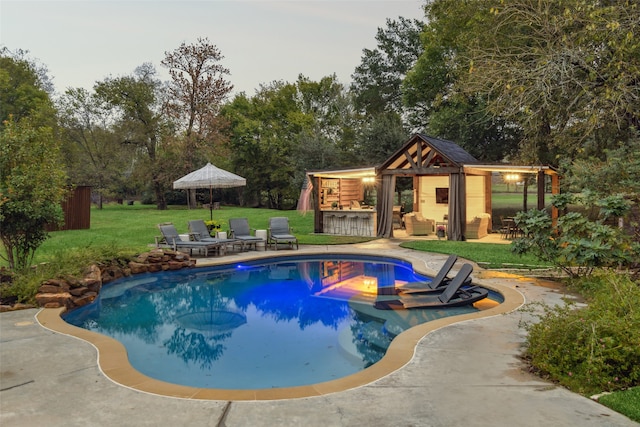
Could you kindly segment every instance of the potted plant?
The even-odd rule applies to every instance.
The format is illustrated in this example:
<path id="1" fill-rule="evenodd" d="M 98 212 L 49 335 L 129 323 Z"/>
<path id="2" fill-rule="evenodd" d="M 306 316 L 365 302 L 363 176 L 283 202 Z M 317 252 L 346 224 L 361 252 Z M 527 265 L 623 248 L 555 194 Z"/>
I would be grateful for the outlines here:
<path id="1" fill-rule="evenodd" d="M 445 227 L 441 225 L 437 226 L 436 232 L 438 239 L 444 238 L 445 236 Z"/>
<path id="2" fill-rule="evenodd" d="M 331 205 L 332 209 L 334 209 L 334 210 L 338 208 L 338 204 L 335 200 Z"/>
<path id="3" fill-rule="evenodd" d="M 205 225 L 206 225 L 209 232 L 211 234 L 212 231 L 219 231 L 221 227 L 221 223 L 219 221 L 215 220 L 205 220 Z"/>

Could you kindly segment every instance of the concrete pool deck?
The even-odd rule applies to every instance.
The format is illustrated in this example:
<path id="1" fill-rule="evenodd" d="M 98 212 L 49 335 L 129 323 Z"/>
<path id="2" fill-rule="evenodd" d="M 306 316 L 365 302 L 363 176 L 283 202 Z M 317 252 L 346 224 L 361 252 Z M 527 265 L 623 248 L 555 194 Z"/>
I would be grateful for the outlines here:
<path id="1" fill-rule="evenodd" d="M 343 391 L 285 400 L 198 400 L 167 397 L 138 391 L 112 382 L 100 369 L 98 352 L 89 343 L 42 328 L 35 317 L 37 309 L 0 313 L 0 424 L 4 426 L 57 425 L 86 426 L 119 425 L 334 426 L 455 426 L 459 425 L 524 426 L 553 425 L 572 426 L 638 426 L 635 422 L 595 402 L 531 375 L 519 358 L 526 332 L 517 325 L 528 318 L 531 314 L 518 311 L 455 323 L 435 329 L 419 341 L 406 364 L 377 380 Z M 447 255 L 422 253 L 398 247 L 399 240 L 377 240 L 366 244 L 324 247 L 301 247 L 300 251 L 283 250 L 276 254 L 302 254 L 312 251 L 369 253 L 421 260 L 426 270 L 437 270 Z M 476 269 L 473 276 L 483 284 L 518 292 L 528 301 L 544 301 L 550 304 L 559 303 L 564 295 L 560 286 L 506 274 L 493 274 Z M 198 259 L 198 265 L 210 262 L 231 262 L 265 254 L 252 252 L 231 255 L 211 260 Z"/>

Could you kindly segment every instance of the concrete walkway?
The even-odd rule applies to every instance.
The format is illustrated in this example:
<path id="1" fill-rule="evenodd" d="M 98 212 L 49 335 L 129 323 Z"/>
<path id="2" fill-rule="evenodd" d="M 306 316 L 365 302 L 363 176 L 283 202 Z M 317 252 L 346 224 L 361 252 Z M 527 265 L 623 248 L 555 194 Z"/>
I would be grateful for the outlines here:
<path id="1" fill-rule="evenodd" d="M 50 331 L 40 326 L 34 317 L 37 309 L 0 313 L 0 423 L 3 427 L 18 426 L 156 426 L 161 425 L 184 426 L 493 426 L 639 426 L 635 422 L 595 402 L 528 374 L 518 357 L 526 333 L 517 324 L 530 315 L 518 311 L 503 315 L 467 321 L 442 328 L 427 335 L 416 348 L 414 357 L 406 366 L 375 382 L 355 389 L 317 397 L 271 401 L 245 401 L 239 402 L 186 400 L 148 394 L 126 388 L 112 382 L 100 372 L 95 348 L 86 342 Z M 486 280 L 519 290 L 528 301 L 544 301 L 550 304 L 559 303 L 564 295 L 559 286 L 549 283 L 541 285 L 530 279 L 506 276 Z M 446 256 L 414 252 L 399 248 L 396 241 L 376 242 L 351 247 L 378 254 L 421 257 L 427 267 L 436 270 Z"/>

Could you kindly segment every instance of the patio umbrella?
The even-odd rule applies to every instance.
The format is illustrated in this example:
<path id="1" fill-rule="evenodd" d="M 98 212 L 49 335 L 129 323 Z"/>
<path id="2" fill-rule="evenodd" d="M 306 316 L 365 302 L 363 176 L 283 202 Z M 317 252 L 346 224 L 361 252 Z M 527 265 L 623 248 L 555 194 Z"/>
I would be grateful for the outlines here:
<path id="1" fill-rule="evenodd" d="M 213 220 L 213 201 L 212 192 L 213 188 L 228 188 L 246 186 L 246 179 L 237 175 L 219 168 L 207 162 L 207 165 L 202 168 L 190 173 L 179 179 L 173 182 L 173 189 L 186 189 L 209 188 L 210 192 L 210 216 Z"/>

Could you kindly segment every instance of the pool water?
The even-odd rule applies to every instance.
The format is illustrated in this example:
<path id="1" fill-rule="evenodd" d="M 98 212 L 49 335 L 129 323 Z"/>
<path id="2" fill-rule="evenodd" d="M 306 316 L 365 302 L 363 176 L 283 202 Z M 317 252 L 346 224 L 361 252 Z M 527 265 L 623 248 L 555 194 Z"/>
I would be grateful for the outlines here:
<path id="1" fill-rule="evenodd" d="M 400 260 L 379 257 L 327 256 L 320 258 L 305 256 L 270 259 L 241 264 L 138 275 L 106 284 L 94 303 L 65 314 L 63 319 L 71 324 L 112 337 L 125 345 L 131 366 L 145 375 L 166 382 L 195 387 L 225 389 L 258 389 L 299 386 L 337 379 L 360 371 L 380 360 L 394 337 L 411 326 L 441 317 L 476 311 L 473 306 L 442 309 L 395 311 L 377 310 L 372 306 L 377 295 L 394 293 L 394 286 L 405 282 L 430 279 L 413 272 L 411 264 Z"/>

